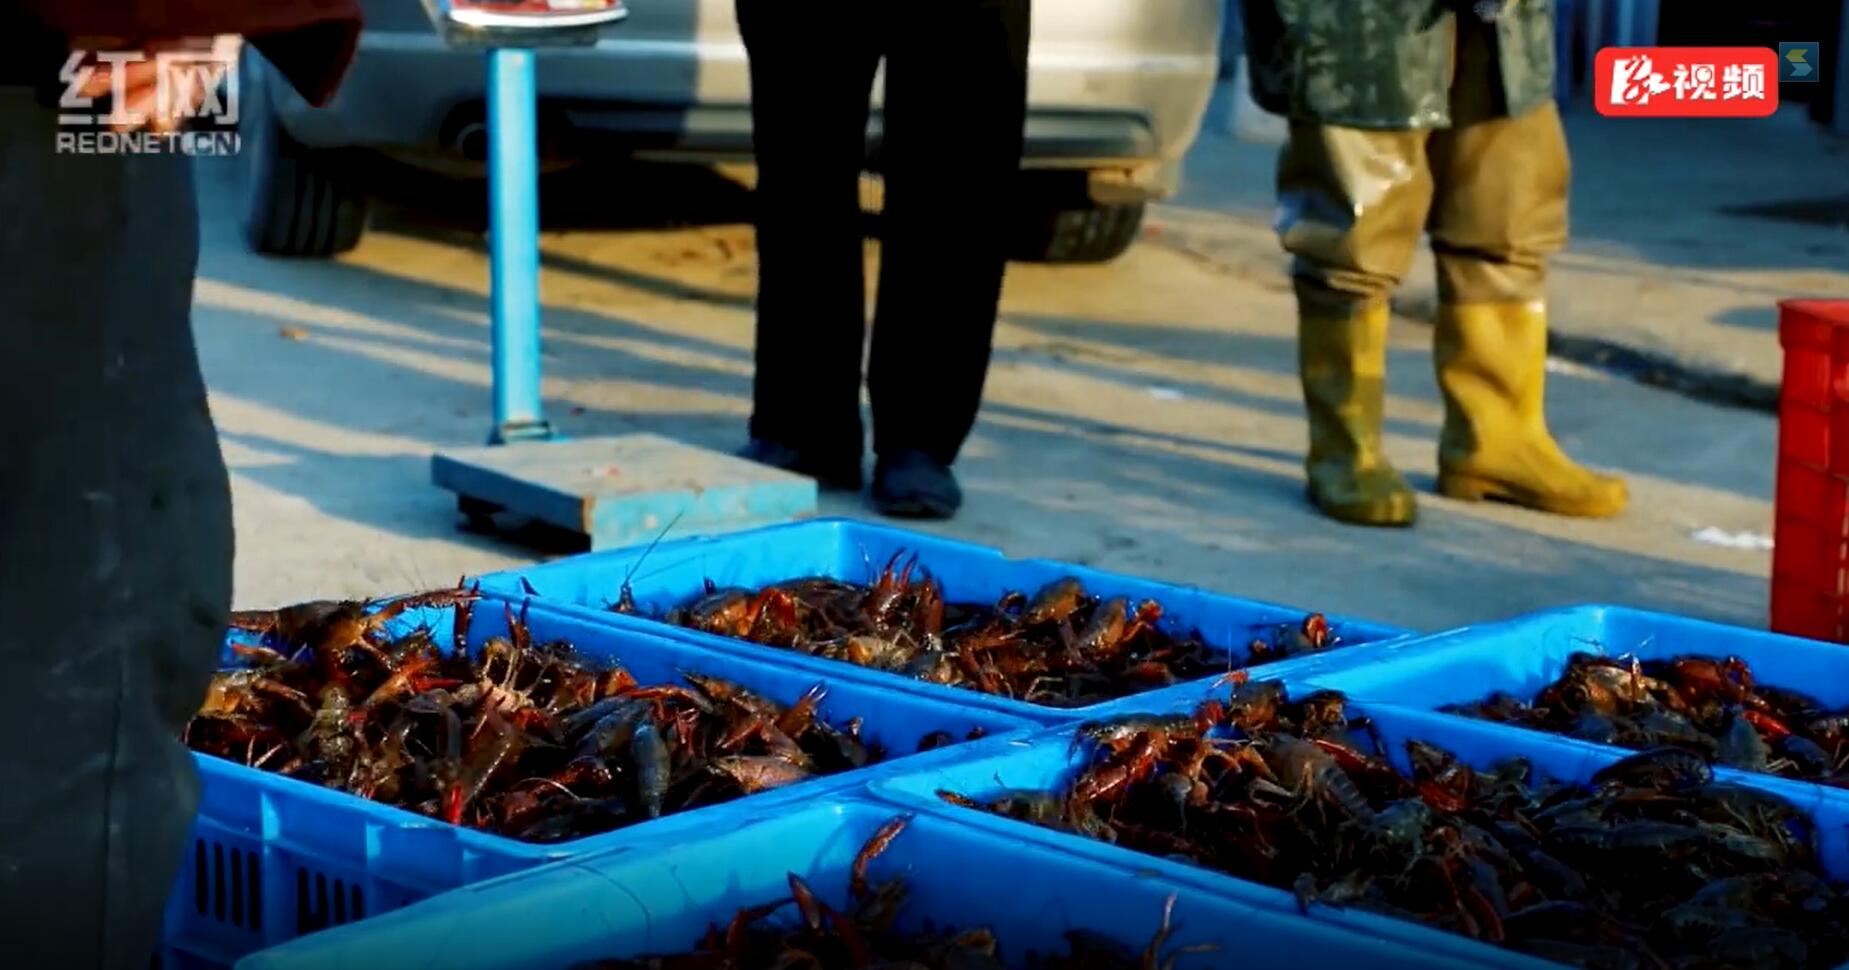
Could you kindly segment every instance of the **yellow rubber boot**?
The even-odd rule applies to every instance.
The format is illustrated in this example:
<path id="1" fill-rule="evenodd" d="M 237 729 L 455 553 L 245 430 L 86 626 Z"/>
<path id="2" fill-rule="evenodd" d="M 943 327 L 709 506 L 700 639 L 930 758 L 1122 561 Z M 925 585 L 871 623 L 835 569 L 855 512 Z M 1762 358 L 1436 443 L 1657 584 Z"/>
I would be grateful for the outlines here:
<path id="1" fill-rule="evenodd" d="M 1438 380 L 1447 408 L 1439 449 L 1439 491 L 1449 497 L 1466 500 L 1497 500 L 1561 515 L 1597 517 L 1616 515 L 1628 505 L 1628 489 L 1623 479 L 1594 472 L 1568 459 L 1547 430 L 1543 406 L 1547 332 L 1544 306 L 1539 303 L 1495 303 L 1440 306 L 1433 349 Z"/>
<path id="2" fill-rule="evenodd" d="M 1301 311 L 1299 323 L 1299 360 L 1310 433 L 1310 445 L 1306 466 L 1309 498 L 1328 516 L 1347 523 L 1377 526 L 1412 525 L 1417 514 L 1414 493 L 1381 452 L 1388 307 L 1382 302 L 1349 314 Z"/>

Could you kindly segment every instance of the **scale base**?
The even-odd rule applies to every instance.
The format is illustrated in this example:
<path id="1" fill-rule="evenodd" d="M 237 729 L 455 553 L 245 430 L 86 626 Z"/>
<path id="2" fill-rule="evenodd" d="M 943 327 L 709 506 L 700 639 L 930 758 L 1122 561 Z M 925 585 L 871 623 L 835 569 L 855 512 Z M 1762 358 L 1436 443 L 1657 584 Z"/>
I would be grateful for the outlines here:
<path id="1" fill-rule="evenodd" d="M 432 460 L 432 479 L 435 485 L 458 494 L 458 508 L 474 522 L 484 523 L 496 512 L 505 511 L 588 536 L 593 551 L 649 543 L 674 523 L 670 538 L 728 532 L 814 516 L 818 489 L 815 480 L 651 434 L 634 434 L 613 437 L 521 442 L 437 453 Z"/>

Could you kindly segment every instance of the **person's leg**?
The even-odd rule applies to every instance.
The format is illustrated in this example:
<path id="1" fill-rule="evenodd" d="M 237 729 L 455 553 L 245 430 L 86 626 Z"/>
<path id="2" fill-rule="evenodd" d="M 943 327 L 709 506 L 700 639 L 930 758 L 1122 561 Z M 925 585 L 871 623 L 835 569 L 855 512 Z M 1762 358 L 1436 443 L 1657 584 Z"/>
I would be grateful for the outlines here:
<path id="1" fill-rule="evenodd" d="M 0 676 L 8 686 L 12 724 L 0 758 L 0 889 L 0 948 L 16 966 L 144 968 L 159 937 L 162 909 L 178 872 L 200 789 L 193 765 L 177 736 L 202 699 L 222 641 L 229 606 L 232 550 L 228 482 L 207 405 L 189 323 L 198 234 L 189 163 L 179 156 L 54 156 L 55 114 L 18 89 L 0 89 L 0 310 L 0 327 L 14 367 L 0 387 L 6 457 L 0 471 Z"/>
<path id="2" fill-rule="evenodd" d="M 1617 514 L 1628 502 L 1624 481 L 1580 467 L 1564 454 L 1547 430 L 1544 408 L 1546 346 L 1545 261 L 1566 242 L 1569 159 L 1558 112 L 1551 102 L 1515 118 L 1503 117 L 1496 99 L 1494 35 L 1490 28 L 1461 17 L 1457 78 L 1452 101 L 1457 127 L 1434 135 L 1429 150 L 1436 191 L 1430 232 L 1438 270 L 1439 304 L 1433 355 L 1447 414 L 1439 448 L 1440 491 L 1455 498 L 1500 500 L 1562 514 L 1594 516 Z"/>
<path id="3" fill-rule="evenodd" d="M 891 7 L 881 164 L 885 182 L 880 278 L 869 374 L 877 456 L 874 502 L 887 514 L 941 516 L 953 513 L 961 498 L 949 469 L 973 426 L 982 397 L 1005 264 L 1007 214 L 1021 161 L 1030 19 L 1028 0 L 952 0 L 928 5 L 904 4 Z"/>
<path id="4" fill-rule="evenodd" d="M 795 4 L 772 0 L 736 0 L 736 11 L 750 66 L 754 148 L 758 173 L 755 194 L 759 280 L 750 456 L 817 476 L 825 486 L 859 488 L 863 439 L 860 408 L 865 327 L 863 228 L 858 186 L 865 159 L 868 104 L 879 57 L 871 5 L 847 0 L 816 0 Z"/>
<path id="5" fill-rule="evenodd" d="M 1406 525 L 1417 516 L 1413 493 L 1381 451 L 1389 296 L 1410 265 L 1429 208 L 1431 187 L 1423 151 L 1427 133 L 1420 131 L 1375 131 L 1294 121 L 1278 167 L 1279 231 L 1284 248 L 1293 254 L 1293 280 L 1299 311 L 1299 361 L 1310 435 L 1306 467 L 1310 499 L 1329 516 L 1360 525 Z"/>

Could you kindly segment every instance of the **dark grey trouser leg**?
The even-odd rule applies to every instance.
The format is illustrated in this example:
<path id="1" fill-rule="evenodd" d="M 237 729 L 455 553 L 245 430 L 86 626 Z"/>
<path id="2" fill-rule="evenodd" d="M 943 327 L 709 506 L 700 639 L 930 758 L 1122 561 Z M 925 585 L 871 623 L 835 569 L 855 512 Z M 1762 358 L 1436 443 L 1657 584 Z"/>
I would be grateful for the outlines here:
<path id="1" fill-rule="evenodd" d="M 870 93 L 881 55 L 875 27 L 882 2 L 863 0 L 736 0 L 737 19 L 749 59 L 754 152 L 759 176 L 755 195 L 759 272 L 751 435 L 807 451 L 809 461 L 859 463 L 862 452 L 860 397 L 865 330 L 864 231 L 858 181 L 865 164 Z"/>
<path id="2" fill-rule="evenodd" d="M 198 230 L 189 163 L 174 156 L 79 157 L 54 155 L 55 114 L 20 89 L 0 88 L 0 351 L 7 363 L 0 385 L 0 678 L 7 689 L 0 744 L 0 961 L 10 966 L 145 968 L 159 936 L 162 908 L 176 876 L 199 795 L 198 777 L 176 737 L 203 695 L 229 609 L 232 543 L 228 487 L 189 327 Z"/>
<path id="3" fill-rule="evenodd" d="M 892 4 L 881 161 L 885 183 L 880 279 L 868 375 L 876 452 L 884 457 L 915 448 L 948 465 L 955 460 L 978 415 L 989 363 L 1006 258 L 1006 220 L 1022 159 L 1031 9 L 1028 0 L 945 0 L 939 3 Z"/>

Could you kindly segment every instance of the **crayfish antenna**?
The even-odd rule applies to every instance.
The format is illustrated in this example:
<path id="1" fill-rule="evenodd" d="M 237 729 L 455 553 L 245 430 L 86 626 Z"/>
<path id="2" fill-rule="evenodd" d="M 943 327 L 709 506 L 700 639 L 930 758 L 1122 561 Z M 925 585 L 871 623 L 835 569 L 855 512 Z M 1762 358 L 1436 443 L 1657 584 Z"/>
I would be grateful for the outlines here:
<path id="1" fill-rule="evenodd" d="M 871 554 L 864 545 L 859 545 L 860 554 L 863 561 L 865 573 L 865 582 L 869 585 L 874 582 L 877 576 L 877 571 L 871 558 Z"/>
<path id="2" fill-rule="evenodd" d="M 1237 686 L 1243 684 L 1249 680 L 1249 671 L 1242 669 L 1234 669 L 1228 671 L 1217 678 L 1209 685 L 1210 689 L 1228 685 Z"/>
<path id="3" fill-rule="evenodd" d="M 1161 926 L 1144 950 L 1139 966 L 1145 970 L 1155 970 L 1163 946 L 1174 931 L 1174 927 L 1171 921 L 1173 908 L 1178 894 L 1171 893 L 1165 901 Z"/>
<path id="4" fill-rule="evenodd" d="M 625 601 L 632 601 L 630 587 L 636 573 L 647 560 L 661 541 L 678 523 L 686 513 L 687 507 L 683 506 L 654 538 L 625 574 L 621 587 L 622 596 Z M 528 584 L 527 591 L 532 595 L 538 595 Z M 712 593 L 713 587 L 708 579 L 708 592 Z"/>
<path id="5" fill-rule="evenodd" d="M 1160 970 L 1172 970 L 1181 958 L 1186 955 L 1216 952 L 1220 949 L 1219 944 L 1212 942 L 1205 942 L 1180 948 L 1172 952 L 1162 964 Z"/>

